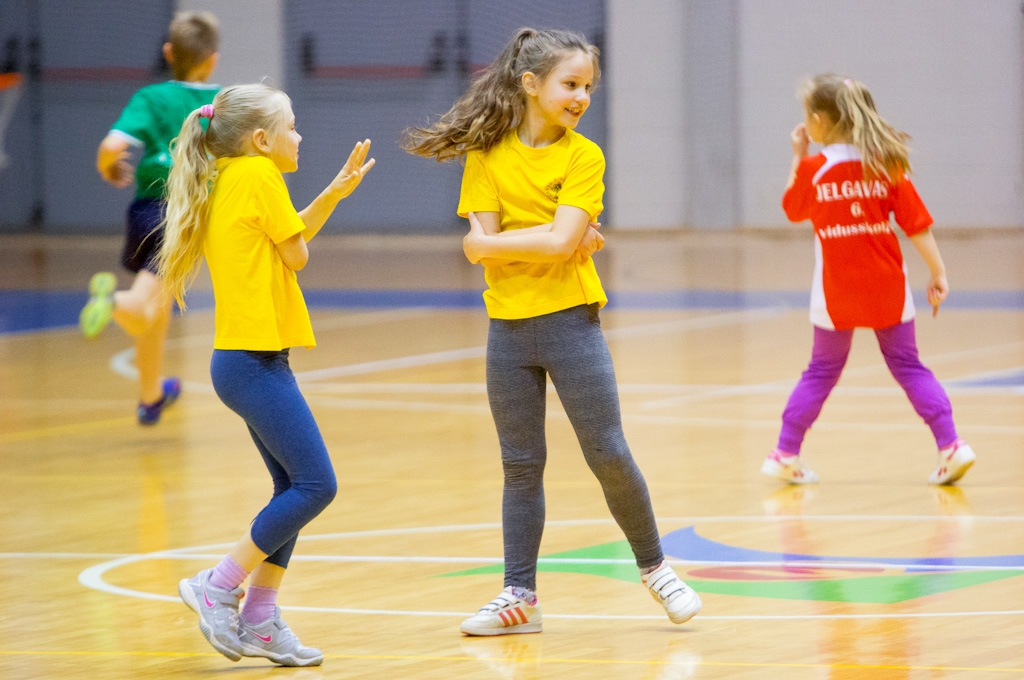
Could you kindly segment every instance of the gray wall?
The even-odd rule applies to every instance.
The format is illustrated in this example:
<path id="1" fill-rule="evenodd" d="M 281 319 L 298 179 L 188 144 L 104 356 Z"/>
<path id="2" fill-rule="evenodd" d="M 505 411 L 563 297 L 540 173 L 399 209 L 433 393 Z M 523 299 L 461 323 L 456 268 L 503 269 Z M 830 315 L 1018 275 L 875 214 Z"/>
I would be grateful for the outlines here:
<path id="1" fill-rule="evenodd" d="M 485 0 L 183 0 L 149 0 L 129 3 L 125 0 L 5 0 L 0 6 L 0 43 L 10 34 L 20 37 L 23 54 L 30 36 L 40 34 L 42 79 L 31 86 L 19 102 L 18 117 L 7 136 L 15 164 L 0 173 L 0 231 L 22 231 L 34 226 L 45 232 L 120 233 L 131 192 L 111 188 L 100 180 L 94 168 L 96 148 L 134 90 L 161 77 L 153 70 L 173 9 L 209 9 L 219 16 L 222 32 L 221 60 L 213 80 L 224 85 L 267 78 L 290 94 L 303 140 L 301 170 L 288 178 L 294 202 L 301 207 L 314 197 L 339 170 L 355 141 L 371 137 L 377 166 L 359 191 L 342 204 L 330 224 L 350 231 L 435 233 L 459 228 L 455 214 L 461 170 L 457 163 L 444 165 L 409 156 L 397 147 L 403 128 L 424 123 L 445 111 L 466 87 L 468 70 L 457 68 L 457 34 L 468 35 L 468 65 L 478 68 L 491 61 L 518 26 L 569 28 L 600 41 L 604 24 L 604 0 L 494 2 Z M 579 130 L 601 144 L 605 142 L 604 94 L 599 92 Z M 405 76 L 359 72 L 358 67 L 387 66 L 414 71 L 427 66 L 437 51 L 445 62 L 436 71 Z M 315 69 L 304 67 L 305 42 L 315 45 Z M 88 68 L 91 81 L 59 70 L 71 66 Z M 42 204 L 42 222 L 32 226 L 33 208 Z M 437 35 L 445 36 L 446 50 L 436 50 Z M 128 73 L 101 69 L 128 68 Z"/>
<path id="2" fill-rule="evenodd" d="M 5 0 L 0 3 L 0 43 L 17 36 L 22 69 L 29 60 L 28 39 L 39 34 L 44 80 L 24 90 L 4 144 L 16 161 L 0 174 L 0 232 L 29 229 L 35 207 L 42 206 L 45 232 L 119 232 L 130 195 L 101 183 L 94 169 L 95 148 L 132 92 L 150 79 L 173 7 L 213 9 L 222 19 L 223 55 L 215 80 L 225 84 L 268 77 L 291 93 L 304 140 L 302 168 L 290 181 L 296 204 L 310 200 L 337 169 L 356 139 L 371 137 L 379 164 L 363 188 L 343 205 L 331 223 L 351 230 L 415 232 L 460 229 L 453 216 L 460 170 L 402 154 L 396 144 L 402 128 L 440 114 L 465 87 L 465 76 L 453 64 L 456 36 L 461 29 L 470 37 L 469 59 L 475 66 L 489 62 L 515 28 L 526 25 L 572 28 L 603 44 L 605 79 L 580 129 L 604 146 L 609 163 L 606 223 L 618 227 L 774 227 L 786 224 L 778 204 L 790 157 L 788 133 L 803 115 L 794 93 L 802 78 L 831 69 L 844 72 L 868 84 L 884 117 L 911 134 L 917 185 L 940 226 L 1001 227 L 1024 225 L 1024 112 L 1022 108 L 1022 17 L 1019 0 L 629 0 L 524 0 L 515 4 L 493 0 L 169 0 Z M 417 67 L 429 63 L 437 34 L 444 34 L 449 53 L 443 68 L 425 78 L 357 77 L 336 68 L 370 64 Z M 81 81 L 61 70 L 80 67 L 128 69 L 137 76 Z M 302 69 L 304 37 L 313 36 L 320 75 Z"/>

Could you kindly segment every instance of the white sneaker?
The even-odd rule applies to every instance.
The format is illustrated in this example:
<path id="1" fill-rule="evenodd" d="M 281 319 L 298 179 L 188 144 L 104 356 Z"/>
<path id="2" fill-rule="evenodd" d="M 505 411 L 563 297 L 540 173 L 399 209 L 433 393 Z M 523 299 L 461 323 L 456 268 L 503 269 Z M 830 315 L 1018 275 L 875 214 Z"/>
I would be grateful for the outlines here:
<path id="1" fill-rule="evenodd" d="M 787 455 L 776 449 L 767 456 L 762 465 L 761 473 L 782 479 L 792 484 L 806 484 L 817 483 L 819 479 L 818 475 L 810 469 L 804 467 L 799 455 Z"/>
<path id="2" fill-rule="evenodd" d="M 238 636 L 242 649 L 242 654 L 247 657 L 263 657 L 283 666 L 319 666 L 323 661 L 323 653 L 318 649 L 304 646 L 281 618 L 281 608 L 276 606 L 274 617 L 257 624 L 250 624 L 242 614 L 238 622 Z"/>
<path id="3" fill-rule="evenodd" d="M 671 621 L 678 624 L 686 622 L 698 613 L 702 607 L 702 603 L 698 595 L 679 578 L 669 564 L 663 561 L 661 565 L 654 571 L 642 576 L 642 582 L 649 590 L 653 598 L 664 606 Z"/>
<path id="4" fill-rule="evenodd" d="M 179 593 L 184 603 L 199 615 L 199 627 L 204 636 L 215 649 L 232 661 L 238 661 L 242 656 L 242 647 L 238 637 L 238 603 L 245 593 L 241 587 L 228 591 L 214 586 L 209 582 L 213 569 L 206 569 L 189 579 L 184 579 L 179 582 Z"/>
<path id="5" fill-rule="evenodd" d="M 486 636 L 525 633 L 540 633 L 542 628 L 542 617 L 539 603 L 532 605 L 513 594 L 511 585 L 504 589 L 496 598 L 479 610 L 477 614 L 463 621 L 459 630 L 466 635 Z"/>
<path id="6" fill-rule="evenodd" d="M 971 448 L 965 441 L 958 439 L 952 446 L 945 450 L 940 450 L 938 464 L 936 468 L 930 475 L 928 480 L 930 484 L 937 485 L 951 484 L 957 481 L 966 473 L 976 460 L 976 455 Z"/>

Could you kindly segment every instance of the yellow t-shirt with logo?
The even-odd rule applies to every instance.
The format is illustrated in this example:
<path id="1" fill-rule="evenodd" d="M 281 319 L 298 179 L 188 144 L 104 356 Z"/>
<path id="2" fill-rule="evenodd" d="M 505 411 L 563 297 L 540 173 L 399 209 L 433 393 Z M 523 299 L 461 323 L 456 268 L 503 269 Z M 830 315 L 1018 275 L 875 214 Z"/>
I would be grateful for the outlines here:
<path id="1" fill-rule="evenodd" d="M 525 228 L 552 222 L 558 205 L 570 205 L 585 210 L 594 221 L 603 209 L 605 159 L 597 144 L 568 128 L 562 138 L 552 145 L 538 148 L 525 146 L 513 129 L 489 152 L 473 151 L 467 155 L 462 182 L 458 214 L 464 218 L 471 212 L 499 212 L 501 231 Z M 596 303 L 603 307 L 607 299 L 591 257 L 580 264 L 572 256 L 567 261 L 552 263 L 515 262 L 498 266 L 485 267 L 485 279 L 488 286 L 484 298 L 489 317 L 499 319 L 524 319 L 551 313 L 579 305 Z"/>
<path id="2" fill-rule="evenodd" d="M 295 273 L 284 264 L 274 244 L 283 242 L 306 228 L 294 207 L 280 171 L 269 158 L 262 156 L 240 156 L 218 159 L 216 179 L 209 200 L 208 225 L 204 252 L 212 278 L 215 300 L 215 349 L 234 350 L 276 351 L 295 346 L 314 347 L 315 341 L 307 308 Z"/>

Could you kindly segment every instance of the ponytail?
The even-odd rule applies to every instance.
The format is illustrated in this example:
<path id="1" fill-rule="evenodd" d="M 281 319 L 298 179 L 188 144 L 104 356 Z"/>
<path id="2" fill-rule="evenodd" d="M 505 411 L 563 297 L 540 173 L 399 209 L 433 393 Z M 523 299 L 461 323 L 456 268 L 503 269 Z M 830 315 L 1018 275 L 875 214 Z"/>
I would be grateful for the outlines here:
<path id="1" fill-rule="evenodd" d="M 447 161 L 462 157 L 474 150 L 488 151 L 499 143 L 504 136 L 522 122 L 525 109 L 525 94 L 522 88 L 522 76 L 529 71 L 542 80 L 550 74 L 567 51 L 582 51 L 590 56 L 594 65 L 594 88 L 599 77 L 598 50 L 581 35 L 565 31 L 520 28 L 495 60 L 474 80 L 465 94 L 430 127 L 411 127 L 403 133 L 402 148 L 412 154 Z"/>
<path id="2" fill-rule="evenodd" d="M 207 222 L 208 188 L 214 173 L 214 166 L 206 150 L 206 133 L 200 123 L 200 113 L 197 109 L 187 117 L 177 138 L 172 143 L 171 153 L 173 164 L 166 186 L 167 205 L 163 223 L 163 241 L 157 258 L 158 276 L 162 279 L 166 292 L 170 294 L 183 311 L 186 307 L 184 299 L 185 291 L 197 274 L 199 260 L 202 255 Z"/>
<path id="3" fill-rule="evenodd" d="M 166 212 L 162 223 L 163 241 L 157 258 L 158 276 L 163 280 L 165 291 L 185 310 L 184 293 L 197 274 L 207 229 L 209 192 L 216 175 L 215 159 L 244 155 L 253 132 L 258 129 L 266 130 L 270 143 L 282 127 L 285 112 L 290 110 L 290 100 L 282 91 L 262 84 L 230 86 L 217 94 L 212 105 L 205 105 L 189 114 L 171 148 L 172 166 L 166 186 Z M 209 118 L 209 124 L 205 132 L 199 118 Z"/>
<path id="4" fill-rule="evenodd" d="M 894 128 L 877 113 L 872 96 L 862 83 L 833 74 L 816 76 L 807 87 L 804 101 L 809 110 L 827 115 L 833 121 L 836 134 L 850 138 L 861 154 L 865 177 L 883 177 L 896 182 L 911 171 L 908 145 L 909 135 Z"/>

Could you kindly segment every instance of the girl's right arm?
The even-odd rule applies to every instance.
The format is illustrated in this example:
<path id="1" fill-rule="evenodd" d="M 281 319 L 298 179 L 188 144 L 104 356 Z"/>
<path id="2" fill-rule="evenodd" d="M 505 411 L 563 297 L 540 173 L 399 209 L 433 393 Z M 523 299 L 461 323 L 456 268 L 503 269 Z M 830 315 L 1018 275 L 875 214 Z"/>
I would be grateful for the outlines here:
<path id="1" fill-rule="evenodd" d="M 799 123 L 791 133 L 791 142 L 793 150 L 793 157 L 790 171 L 786 187 L 787 192 L 795 183 L 798 169 L 801 162 L 809 153 L 810 139 L 807 132 L 805 123 Z"/>
<path id="2" fill-rule="evenodd" d="M 98 148 L 96 161 L 97 169 L 103 180 L 118 188 L 124 188 L 130 185 L 134 179 L 134 170 L 128 160 L 130 156 L 128 150 L 130 143 L 121 136 L 114 134 L 109 134 L 103 140 Z"/>

